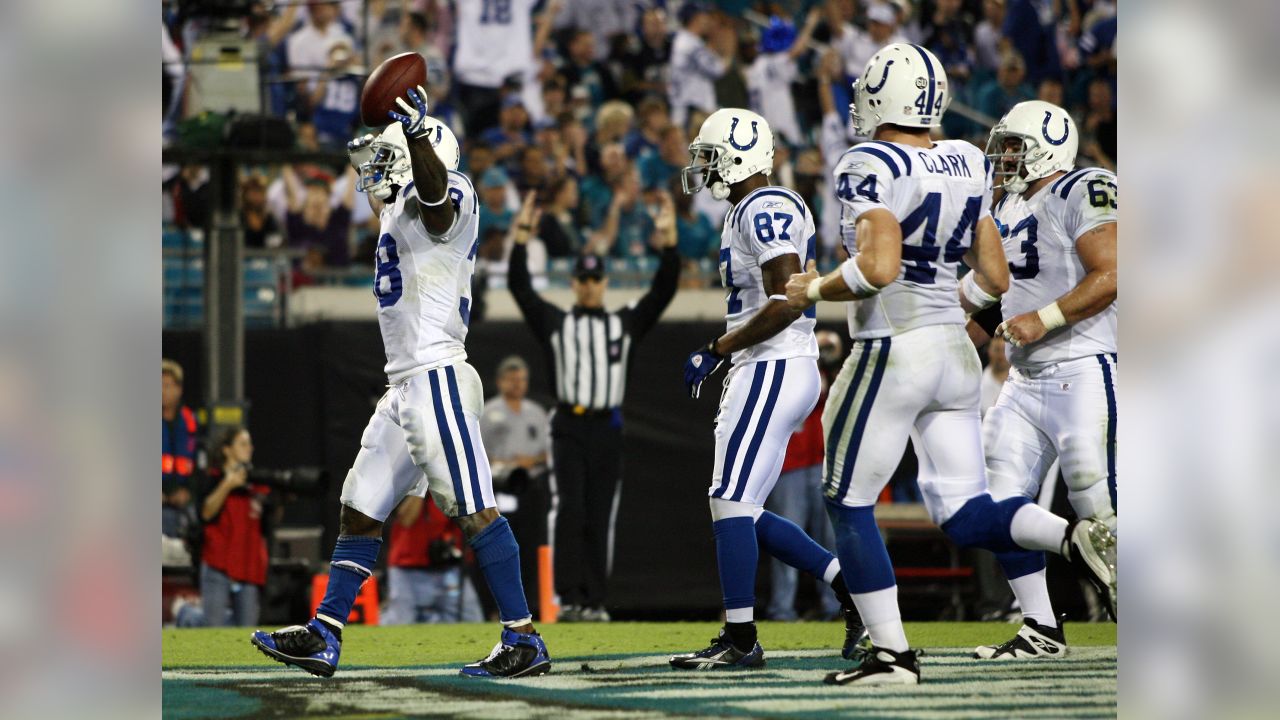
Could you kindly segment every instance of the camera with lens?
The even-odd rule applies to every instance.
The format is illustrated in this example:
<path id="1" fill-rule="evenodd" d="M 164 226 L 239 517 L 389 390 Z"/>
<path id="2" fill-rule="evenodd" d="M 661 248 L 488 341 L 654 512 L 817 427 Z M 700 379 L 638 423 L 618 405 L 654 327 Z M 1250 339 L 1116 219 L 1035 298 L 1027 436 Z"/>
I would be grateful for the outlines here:
<path id="1" fill-rule="evenodd" d="M 290 469 L 274 469 L 251 467 L 247 469 L 248 482 L 266 485 L 274 489 L 300 494 L 316 494 L 322 490 L 321 485 L 325 477 L 325 472 L 322 468 L 304 466 Z"/>
<path id="2" fill-rule="evenodd" d="M 428 557 L 432 568 L 444 568 L 453 566 L 461 563 L 463 558 L 463 552 L 451 538 L 440 537 L 431 541 L 428 547 Z"/>

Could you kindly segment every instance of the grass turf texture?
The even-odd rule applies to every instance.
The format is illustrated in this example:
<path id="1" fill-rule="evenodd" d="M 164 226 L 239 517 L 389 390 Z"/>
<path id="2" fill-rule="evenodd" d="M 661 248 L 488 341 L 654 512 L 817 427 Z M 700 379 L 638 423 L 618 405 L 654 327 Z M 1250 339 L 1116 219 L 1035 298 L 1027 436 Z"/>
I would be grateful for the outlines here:
<path id="1" fill-rule="evenodd" d="M 351 626 L 344 631 L 342 667 L 396 667 L 469 662 L 485 655 L 498 639 L 498 625 L 486 624 L 430 625 L 384 627 Z M 664 654 L 699 649 L 719 630 L 720 623 L 614 623 L 602 624 L 558 624 L 539 627 L 554 659 L 624 654 Z M 162 664 L 164 669 L 261 666 L 282 667 L 261 654 L 249 644 L 250 628 L 220 628 L 216 629 L 164 629 L 162 637 Z M 1005 642 L 1016 632 L 1018 625 L 1003 623 L 906 623 L 906 633 L 913 647 L 938 647 L 970 649 L 979 645 Z M 842 623 L 786 623 L 760 622 L 758 634 L 766 652 L 830 648 L 838 649 L 843 640 Z M 1116 645 L 1115 624 L 1071 624 L 1066 625 L 1067 643 L 1076 647 Z"/>

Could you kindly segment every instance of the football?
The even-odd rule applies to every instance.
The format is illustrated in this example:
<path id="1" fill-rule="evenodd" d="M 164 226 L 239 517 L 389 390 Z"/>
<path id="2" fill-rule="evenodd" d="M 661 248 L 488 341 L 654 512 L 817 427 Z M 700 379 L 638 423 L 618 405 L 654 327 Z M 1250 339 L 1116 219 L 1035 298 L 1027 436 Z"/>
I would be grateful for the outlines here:
<path id="1" fill-rule="evenodd" d="M 403 112 L 396 103 L 397 98 L 406 96 L 407 90 L 426 84 L 426 64 L 422 56 L 414 52 L 406 52 L 389 58 L 380 64 L 368 77 L 363 87 L 360 106 L 362 123 L 371 127 L 382 127 L 392 122 L 387 113 L 391 111 Z"/>

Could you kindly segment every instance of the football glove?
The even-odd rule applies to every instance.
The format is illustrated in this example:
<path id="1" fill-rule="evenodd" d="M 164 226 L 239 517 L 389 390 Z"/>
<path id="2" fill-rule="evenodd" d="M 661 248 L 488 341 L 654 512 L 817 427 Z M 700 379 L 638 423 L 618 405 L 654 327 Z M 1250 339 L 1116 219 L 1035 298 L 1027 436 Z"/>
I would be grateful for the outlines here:
<path id="1" fill-rule="evenodd" d="M 419 85 L 416 90 L 411 87 L 407 92 L 409 102 L 402 98 L 397 98 L 396 103 L 406 112 L 403 114 L 392 111 L 387 112 L 389 116 L 403 125 L 405 136 L 413 140 L 427 134 L 426 122 L 427 118 L 427 95 L 425 89 Z"/>
<path id="2" fill-rule="evenodd" d="M 702 383 L 718 369 L 723 362 L 725 358 L 714 350 L 714 341 L 705 347 L 690 354 L 686 361 L 684 369 L 684 381 L 690 397 L 696 399 L 700 396 L 700 390 Z"/>

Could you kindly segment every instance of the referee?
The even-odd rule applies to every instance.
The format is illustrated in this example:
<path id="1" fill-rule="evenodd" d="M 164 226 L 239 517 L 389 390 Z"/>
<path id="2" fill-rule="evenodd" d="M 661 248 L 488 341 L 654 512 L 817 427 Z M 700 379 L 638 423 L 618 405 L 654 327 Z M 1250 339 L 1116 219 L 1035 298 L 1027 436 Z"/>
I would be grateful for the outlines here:
<path id="1" fill-rule="evenodd" d="M 613 547 L 613 530 L 620 492 L 622 416 L 621 410 L 631 352 L 657 321 L 676 292 L 681 265 L 676 247 L 675 215 L 670 197 L 664 197 L 661 213 L 655 220 L 655 245 L 661 248 L 661 261 L 650 291 L 637 301 L 613 312 L 604 308 L 606 283 L 604 259 L 589 253 L 578 258 L 571 285 L 577 302 L 567 311 L 546 302 L 533 290 L 527 264 L 527 242 L 541 215 L 529 193 L 517 219 L 508 270 L 508 284 L 522 314 L 546 350 L 555 374 L 557 402 L 551 421 L 553 473 L 552 535 L 555 563 L 555 580 L 563 621 L 608 621 L 604 603 Z"/>

